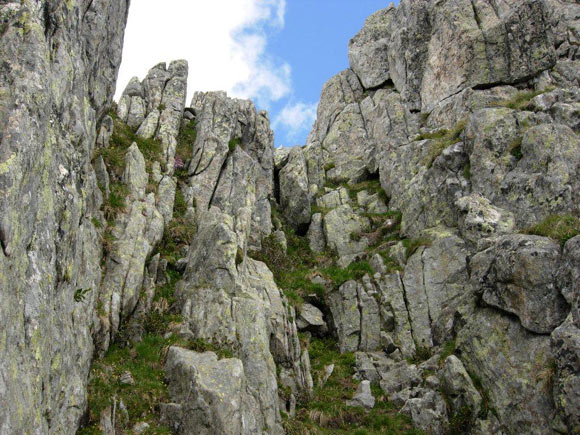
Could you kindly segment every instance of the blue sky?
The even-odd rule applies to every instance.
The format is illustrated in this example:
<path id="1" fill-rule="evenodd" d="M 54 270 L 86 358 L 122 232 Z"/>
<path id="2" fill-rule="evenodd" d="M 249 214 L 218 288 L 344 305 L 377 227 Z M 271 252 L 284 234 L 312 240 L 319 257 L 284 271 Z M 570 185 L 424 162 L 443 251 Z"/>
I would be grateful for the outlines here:
<path id="1" fill-rule="evenodd" d="M 188 104 L 194 91 L 226 90 L 230 96 L 253 99 L 259 109 L 268 109 L 274 131 L 276 146 L 303 145 L 315 118 L 316 106 L 324 82 L 335 74 L 348 67 L 347 47 L 349 39 L 358 32 L 370 14 L 389 5 L 387 0 L 214 0 L 210 1 L 200 0 L 139 0 L 132 2 L 126 31 L 123 57 L 116 96 L 117 100 L 132 75 L 143 78 L 151 67 L 159 62 L 183 58 L 189 60 Z"/>

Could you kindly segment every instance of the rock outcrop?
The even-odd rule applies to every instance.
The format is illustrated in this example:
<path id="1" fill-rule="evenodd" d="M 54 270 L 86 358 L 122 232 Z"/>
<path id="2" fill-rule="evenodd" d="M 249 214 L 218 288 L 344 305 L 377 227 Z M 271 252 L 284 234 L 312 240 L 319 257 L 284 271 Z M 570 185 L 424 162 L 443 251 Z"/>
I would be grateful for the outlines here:
<path id="1" fill-rule="evenodd" d="M 388 400 L 426 434 L 468 430 L 472 433 L 578 433 L 580 425 L 580 80 L 580 4 L 571 0 L 403 0 L 372 15 L 348 46 L 349 67 L 324 84 L 315 123 L 304 147 L 276 150 L 268 116 L 250 101 L 230 98 L 223 92 L 197 92 L 187 108 L 187 61 L 156 64 L 142 81 L 133 77 L 115 108 L 112 103 L 129 1 L 3 2 L 0 6 L 0 364 L 0 433 L 75 433 L 82 423 L 105 432 L 168 429 L 176 433 L 280 434 L 301 424 L 346 432 L 387 411 L 376 403 Z M 147 410 L 136 414 L 127 396 L 144 388 Z M 100 402 L 87 407 L 88 383 Z M 147 354 L 146 371 L 132 366 Z M 341 400 L 323 408 L 319 400 Z"/>

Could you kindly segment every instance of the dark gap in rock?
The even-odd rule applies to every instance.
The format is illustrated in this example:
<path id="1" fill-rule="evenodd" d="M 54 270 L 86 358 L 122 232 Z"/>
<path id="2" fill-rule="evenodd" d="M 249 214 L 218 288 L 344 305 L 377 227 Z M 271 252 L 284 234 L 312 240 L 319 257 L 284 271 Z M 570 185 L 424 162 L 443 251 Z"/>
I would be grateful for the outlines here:
<path id="1" fill-rule="evenodd" d="M 224 172 L 227 166 L 227 164 L 229 160 L 229 154 L 224 160 L 224 161 L 220 169 L 220 171 L 213 190 L 212 194 L 208 203 L 208 210 L 210 210 L 214 198 Z"/>
<path id="2" fill-rule="evenodd" d="M 273 175 L 274 180 L 274 184 L 273 191 L 275 200 L 278 205 L 280 204 L 280 194 L 281 196 L 280 187 L 280 169 L 278 169 L 274 168 Z"/>
<path id="3" fill-rule="evenodd" d="M 310 225 L 310 223 L 302 223 L 304 224 L 300 224 L 295 227 L 296 231 L 296 235 L 302 237 L 306 236 L 308 230 Z"/>

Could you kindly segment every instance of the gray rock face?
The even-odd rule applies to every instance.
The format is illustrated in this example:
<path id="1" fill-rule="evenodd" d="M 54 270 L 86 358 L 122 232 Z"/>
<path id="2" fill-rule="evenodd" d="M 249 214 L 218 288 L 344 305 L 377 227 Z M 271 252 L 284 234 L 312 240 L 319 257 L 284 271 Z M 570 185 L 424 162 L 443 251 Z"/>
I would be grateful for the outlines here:
<path id="1" fill-rule="evenodd" d="M 296 320 L 296 324 L 299 329 L 303 329 L 316 330 L 320 329 L 324 331 L 326 328 L 326 323 L 323 318 L 323 313 L 319 309 L 312 305 L 307 303 L 303 303 L 299 308 L 298 316 Z"/>
<path id="2" fill-rule="evenodd" d="M 551 425 L 554 408 L 550 388 L 551 376 L 550 367 L 552 356 L 549 337 L 528 332 L 515 320 L 489 309 L 483 309 L 476 312 L 464 329 L 459 333 L 458 347 L 461 352 L 462 361 L 467 369 L 479 377 L 482 386 L 489 396 L 490 406 L 495 412 L 508 433 L 517 431 L 524 427 L 528 428 L 530 433 L 551 433 Z"/>
<path id="3" fill-rule="evenodd" d="M 324 232 L 328 247 L 336 252 L 339 257 L 339 265 L 345 267 L 356 259 L 359 255 L 365 251 L 369 244 L 368 239 L 364 236 L 357 241 L 356 235 L 371 228 L 369 219 L 354 212 L 351 206 L 345 205 L 334 209 L 325 216 L 323 222 Z"/>
<path id="4" fill-rule="evenodd" d="M 347 281 L 336 292 L 329 294 L 329 305 L 338 337 L 340 352 L 352 352 L 357 350 L 368 351 L 378 350 L 380 346 L 380 325 L 378 305 L 373 295 L 375 291 L 371 283 L 364 285 L 355 281 Z"/>
<path id="5" fill-rule="evenodd" d="M 565 320 L 570 308 L 559 291 L 555 276 L 559 268 L 560 256 L 560 248 L 556 241 L 538 236 L 510 235 L 498 238 L 494 246 L 476 255 L 472 261 L 472 279 L 483 295 L 483 299 L 486 303 L 516 315 L 526 329 L 538 333 L 549 333 Z"/>
<path id="6" fill-rule="evenodd" d="M 251 230 L 245 224 L 241 225 L 251 238 L 251 246 L 259 249 L 262 237 L 270 235 L 272 229 L 270 201 L 273 197 L 274 183 L 273 134 L 270 129 L 268 115 L 264 112 L 257 112 L 253 104 L 249 101 L 227 98 L 226 93 L 213 92 L 209 93 L 196 93 L 191 104 L 197 115 L 197 136 L 193 149 L 193 157 L 188 169 L 190 178 L 186 201 L 195 204 L 198 217 L 215 205 L 223 212 L 251 222 Z"/>
<path id="7" fill-rule="evenodd" d="M 480 410 L 482 400 L 481 396 L 474 386 L 472 381 L 460 360 L 456 356 L 452 355 L 445 359 L 443 370 L 443 388 L 445 392 L 451 400 L 454 412 L 458 412 L 464 407 L 469 407 L 473 416 L 477 416 Z"/>
<path id="8" fill-rule="evenodd" d="M 138 135 L 146 139 L 154 138 L 159 140 L 163 146 L 164 163 L 169 174 L 173 173 L 176 142 L 184 112 L 187 87 L 188 63 L 184 60 L 177 60 L 170 63 L 168 67 L 164 62 L 153 67 L 141 83 L 136 77 L 131 79 L 124 91 L 117 108 L 117 113 L 120 119 L 136 130 Z"/>
<path id="9" fill-rule="evenodd" d="M 307 234 L 310 246 L 313 252 L 322 252 L 326 246 L 326 242 L 323 227 L 323 218 L 321 213 L 315 213 L 312 217 L 310 225 Z"/>
<path id="10" fill-rule="evenodd" d="M 1 2 L 0 9 L 0 208 L 0 344 L 0 433 L 73 433 L 77 428 L 86 404 L 86 386 L 93 347 L 90 331 L 101 278 L 100 261 L 100 231 L 93 224 L 91 217 L 100 217 L 101 197 L 91 162 L 101 119 L 112 101 L 119 64 L 128 5 L 127 1 L 71 2 L 57 0 L 48 2 Z M 74 295 L 78 288 L 89 289 L 83 302 L 75 302 Z"/>
<path id="11" fill-rule="evenodd" d="M 403 280 L 413 337 L 418 346 L 430 348 L 435 343 L 442 343 L 449 339 L 453 330 L 455 317 L 464 310 L 464 296 L 469 297 L 469 292 L 465 289 L 468 282 L 467 267 L 467 254 L 464 242 L 451 232 L 444 229 L 435 229 L 430 233 L 433 240 L 431 246 L 421 247 L 408 260 Z"/>
<path id="12" fill-rule="evenodd" d="M 349 48 L 348 52 L 350 64 L 352 69 L 360 79 L 362 84 L 366 88 L 373 88 L 383 84 L 390 78 L 388 52 L 388 44 L 389 40 L 388 36 L 390 21 L 395 14 L 396 9 L 392 5 L 391 7 L 381 10 L 372 15 L 367 19 L 363 28 L 356 36 L 349 41 Z"/>
<path id="13" fill-rule="evenodd" d="M 178 285 L 178 295 L 183 307 L 182 313 L 195 337 L 233 348 L 243 364 L 247 393 L 253 400 L 252 411 L 258 429 L 280 434 L 281 427 L 277 396 L 276 369 L 275 362 L 281 365 L 296 391 L 307 394 L 312 387 L 307 350 L 302 352 L 294 321 L 295 313 L 289 309 L 274 282 L 272 274 L 265 265 L 243 256 L 241 263 L 239 252 L 246 251 L 248 242 L 247 233 L 251 227 L 250 212 L 245 220 L 220 212 L 216 206 L 209 211 L 202 215 L 198 233 L 191 246 L 184 278 Z"/>
<path id="14" fill-rule="evenodd" d="M 486 2 L 472 2 L 468 0 L 440 3 L 425 0 L 420 2 L 403 1 L 398 8 L 391 7 L 377 13 L 368 19 L 361 31 L 349 44 L 349 58 L 353 69 L 367 88 L 379 85 L 390 77 L 398 91 L 410 102 L 412 109 L 431 110 L 436 103 L 468 87 L 500 83 L 514 83 L 537 74 L 557 63 L 551 26 L 546 23 L 547 8 L 543 2 L 531 0 L 505 3 L 495 8 Z"/>
<path id="15" fill-rule="evenodd" d="M 577 324 L 572 319 L 571 314 L 564 323 L 553 331 L 551 337 L 551 343 L 552 351 L 556 361 L 556 369 L 554 374 L 554 401 L 557 409 L 568 431 L 572 433 L 577 430 L 580 424 L 580 413 L 577 405 L 580 400 L 580 329 Z"/>
<path id="16" fill-rule="evenodd" d="M 414 355 L 415 351 L 415 342 L 413 338 L 410 320 L 405 300 L 405 292 L 400 274 L 396 273 L 385 276 L 378 282 L 378 286 L 380 294 L 380 304 L 381 316 L 383 320 L 393 318 L 393 322 L 392 330 L 394 340 L 405 357 L 410 357 Z"/>
<path id="17" fill-rule="evenodd" d="M 362 407 L 369 409 L 373 408 L 375 404 L 375 399 L 372 394 L 370 386 L 370 382 L 367 380 L 363 380 L 359 385 L 355 394 L 354 395 L 352 400 L 347 400 L 347 406 Z"/>
<path id="18" fill-rule="evenodd" d="M 310 204 L 306 163 L 302 150 L 297 147 L 291 150 L 288 156 L 288 162 L 281 170 L 279 175 L 280 183 L 280 203 L 282 210 L 289 221 L 297 229 L 308 225 L 311 219 Z"/>
<path id="19" fill-rule="evenodd" d="M 442 433 L 447 424 L 447 412 L 445 400 L 441 394 L 434 391 L 427 391 L 422 397 L 412 398 L 408 399 L 400 412 L 409 416 L 413 422 L 415 426 L 424 431 L 431 433 Z"/>

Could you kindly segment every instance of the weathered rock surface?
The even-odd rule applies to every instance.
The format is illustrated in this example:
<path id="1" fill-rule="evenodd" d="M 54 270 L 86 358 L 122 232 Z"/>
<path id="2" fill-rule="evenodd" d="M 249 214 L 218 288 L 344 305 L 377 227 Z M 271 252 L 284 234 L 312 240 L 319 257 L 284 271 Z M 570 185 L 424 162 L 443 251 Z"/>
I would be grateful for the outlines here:
<path id="1" fill-rule="evenodd" d="M 308 225 L 311 219 L 309 190 L 306 163 L 303 152 L 300 148 L 296 147 L 291 150 L 288 156 L 288 161 L 285 166 L 281 169 L 279 174 L 280 186 L 280 205 L 286 217 L 297 230 Z"/>
<path id="2" fill-rule="evenodd" d="M 251 229 L 250 212 L 245 222 L 219 211 L 215 206 L 201 218 L 198 234 L 191 246 L 184 278 L 178 288 L 179 296 L 183 303 L 183 314 L 196 338 L 232 348 L 242 361 L 247 382 L 247 392 L 255 403 L 253 412 L 257 429 L 278 433 L 282 432 L 278 405 L 275 362 L 282 365 L 296 390 L 308 393 L 312 386 L 307 350 L 302 352 L 294 321 L 295 313 L 288 307 L 273 280 L 272 274 L 264 264 L 247 258 L 240 262 L 238 251 L 244 252 L 248 244 L 247 232 Z"/>
<path id="3" fill-rule="evenodd" d="M 115 85 L 128 2 L 84 1 L 3 2 L 0 8 L 0 330 L 0 433 L 75 433 L 86 407 L 86 387 L 91 357 L 103 354 L 113 340 L 140 340 L 159 285 L 168 285 L 168 258 L 154 252 L 163 235 L 171 234 L 177 194 L 181 220 L 195 229 L 169 267 L 184 273 L 173 309 L 180 310 L 185 322 L 169 329 L 183 339 L 203 340 L 233 352 L 229 360 L 172 347 L 166 365 L 172 403 L 160 404 L 164 423 L 177 433 L 282 433 L 281 409 L 294 416 L 299 398 L 308 398 L 313 388 L 307 344 L 311 330 L 317 335 L 336 334 L 341 352 L 356 352 L 356 377 L 364 382 L 350 404 L 372 407 L 371 383 L 376 383 L 424 432 L 443 433 L 455 414 L 471 409 L 472 433 L 576 433 L 579 427 L 579 285 L 580 238 L 540 226 L 540 230 L 561 240 L 521 234 L 545 219 L 561 215 L 570 223 L 580 212 L 580 79 L 580 5 L 574 0 L 406 0 L 373 14 L 349 44 L 350 67 L 324 84 L 314 126 L 305 147 L 275 151 L 267 113 L 257 111 L 251 102 L 228 98 L 223 92 L 196 93 L 189 108 L 185 108 L 187 62 L 155 65 L 142 82 L 132 78 L 117 105 L 117 116 L 142 138 L 160 141 L 163 152 L 159 162 L 145 162 L 146 150 L 129 146 L 122 169 L 106 167 L 118 118 L 106 115 Z M 289 305 L 266 265 L 248 257 L 274 229 L 277 243 L 292 256 L 295 241 L 280 231 L 288 224 L 307 238 L 321 265 L 314 277 L 330 291 L 325 298 L 308 295 L 300 313 Z M 345 267 L 355 261 L 368 261 L 375 272 L 332 289 L 326 262 Z M 103 199 L 121 189 L 126 204 L 104 230 Z M 179 129 L 195 125 L 197 134 L 181 153 L 175 157 Z M 115 406 L 106 408 L 100 419 L 104 433 L 114 433 Z M 278 201 L 286 222 L 271 217 L 273 201 Z M 126 389 L 138 381 L 135 373 L 121 377 Z M 439 357 L 457 343 L 454 354 L 440 363 Z M 123 404 L 119 415 L 128 423 L 128 412 Z M 408 364 L 405 358 L 424 359 L 424 363 Z M 299 341 L 297 327 L 307 330 Z"/>
<path id="4" fill-rule="evenodd" d="M 551 239 L 537 236 L 517 235 L 499 237 L 493 246 L 475 256 L 472 260 L 472 279 L 483 294 L 483 301 L 502 310 L 515 314 L 526 329 L 538 333 L 549 333 L 565 320 L 570 308 L 559 291 L 556 277 L 561 257 L 559 244 Z"/>
<path id="5" fill-rule="evenodd" d="M 329 295 L 329 305 L 338 337 L 340 352 L 352 352 L 357 350 L 370 351 L 380 349 L 380 326 L 378 305 L 373 295 L 376 291 L 370 282 L 366 285 L 353 281 L 347 281 L 335 292 Z"/>
<path id="6" fill-rule="evenodd" d="M 461 359 L 468 371 L 477 374 L 483 388 L 489 396 L 489 405 L 508 432 L 517 432 L 522 427 L 527 427 L 530 433 L 551 433 L 551 425 L 554 412 L 554 405 L 551 395 L 551 375 L 550 362 L 552 358 L 549 337 L 528 332 L 516 320 L 489 309 L 478 310 L 463 330 L 459 333 L 458 344 Z"/>
<path id="7" fill-rule="evenodd" d="M 93 347 L 91 332 L 101 275 L 100 262 L 101 251 L 100 232 L 93 224 L 91 217 L 100 218 L 101 197 L 91 162 L 101 121 L 112 101 L 121 53 L 128 1 L 98 1 L 5 2 L 0 3 L 0 206 L 0 370 L 0 433 L 72 433 L 77 429 L 86 404 L 86 387 Z M 74 295 L 78 288 L 88 290 L 84 302 L 75 302 Z"/>

